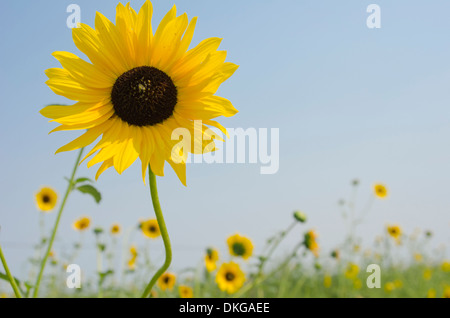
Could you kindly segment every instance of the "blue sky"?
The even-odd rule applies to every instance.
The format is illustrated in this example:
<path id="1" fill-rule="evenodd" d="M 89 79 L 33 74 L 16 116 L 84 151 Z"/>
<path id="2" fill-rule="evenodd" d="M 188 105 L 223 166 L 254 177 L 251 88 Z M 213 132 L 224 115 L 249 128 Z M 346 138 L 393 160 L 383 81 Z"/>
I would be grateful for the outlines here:
<path id="1" fill-rule="evenodd" d="M 376 201 L 358 233 L 368 247 L 388 223 L 398 223 L 410 234 L 416 227 L 434 231 L 433 244 L 449 243 L 450 117 L 450 36 L 449 3 L 445 1 L 376 1 L 381 8 L 381 29 L 368 29 L 366 23 L 368 1 L 184 1 L 176 1 L 178 12 L 199 17 L 193 43 L 215 36 L 224 38 L 220 48 L 228 52 L 227 60 L 240 65 L 239 70 L 220 89 L 218 94 L 231 100 L 239 112 L 236 116 L 219 120 L 226 127 L 280 128 L 280 169 L 276 175 L 261 175 L 257 164 L 191 164 L 187 170 L 188 187 L 182 186 L 171 169 L 166 167 L 166 176 L 158 179 L 160 198 L 174 249 L 173 270 L 200 263 L 206 246 L 216 246 L 225 253 L 225 240 L 228 235 L 238 232 L 253 239 L 256 251 L 260 251 L 266 238 L 289 225 L 292 211 L 298 208 L 308 214 L 309 222 L 287 239 L 285 249 L 298 241 L 303 230 L 316 228 L 324 252 L 343 240 L 344 224 L 337 205 L 338 200 L 350 194 L 350 181 L 357 177 L 361 182 L 358 203 L 360 208 L 370 195 L 373 183 L 380 182 L 387 184 L 390 194 L 388 200 Z M 0 36 L 2 47 L 0 54 L 0 133 L 2 175 L 1 180 L 0 239 L 12 268 L 23 268 L 39 235 L 34 193 L 43 185 L 53 186 L 62 197 L 66 186 L 63 177 L 70 175 L 76 152 L 54 155 L 55 150 L 79 134 L 68 132 L 47 134 L 54 126 L 38 113 L 45 104 L 69 102 L 51 91 L 45 84 L 45 69 L 60 66 L 50 54 L 55 51 L 68 51 L 81 55 L 73 43 L 66 22 L 66 7 L 75 1 L 2 1 L 0 13 Z M 135 226 L 139 218 L 154 217 L 147 186 L 143 185 L 140 175 L 140 164 L 136 163 L 120 177 L 112 168 L 103 174 L 96 185 L 103 194 L 103 202 L 98 206 L 89 197 L 73 192 L 61 221 L 56 251 L 79 237 L 70 226 L 79 215 L 89 215 L 97 226 L 109 227 L 113 222 L 120 222 L 126 229 Z M 116 1 L 79 1 L 82 22 L 94 26 L 95 10 L 114 20 Z M 154 27 L 175 2 L 169 1 L 154 1 Z M 97 169 L 82 164 L 77 175 L 93 177 Z M 156 261 L 162 258 L 162 241 L 151 242 Z M 88 250 L 78 261 L 88 267 L 95 262 Z M 48 230 L 57 213 L 45 216 Z M 93 246 L 92 235 L 87 234 L 85 244 Z M 136 11 L 144 1 L 131 1 Z M 136 235 L 136 244 L 143 244 L 144 239 Z"/>

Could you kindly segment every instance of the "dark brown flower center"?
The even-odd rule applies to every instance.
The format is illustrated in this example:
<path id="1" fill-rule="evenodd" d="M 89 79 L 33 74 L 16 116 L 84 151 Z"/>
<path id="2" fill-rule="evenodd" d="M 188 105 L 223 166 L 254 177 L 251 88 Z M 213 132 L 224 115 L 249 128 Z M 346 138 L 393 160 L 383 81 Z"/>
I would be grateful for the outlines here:
<path id="1" fill-rule="evenodd" d="M 156 227 L 152 225 L 149 227 L 149 231 L 152 232 L 156 232 Z"/>
<path id="2" fill-rule="evenodd" d="M 151 126 L 162 122 L 172 116 L 177 100 L 177 89 L 172 80 L 166 73 L 156 68 L 148 66 L 142 66 L 129 70 L 118 77 L 112 89 L 111 95 L 111 99 L 115 112 L 119 118 L 131 125 L 140 126 Z"/>
<path id="3" fill-rule="evenodd" d="M 235 278 L 235 274 L 231 272 L 227 272 L 225 276 L 225 279 L 228 281 L 233 281 Z"/>
<path id="4" fill-rule="evenodd" d="M 43 195 L 42 199 L 43 203 L 49 203 L 50 201 L 50 197 L 47 195 Z"/>

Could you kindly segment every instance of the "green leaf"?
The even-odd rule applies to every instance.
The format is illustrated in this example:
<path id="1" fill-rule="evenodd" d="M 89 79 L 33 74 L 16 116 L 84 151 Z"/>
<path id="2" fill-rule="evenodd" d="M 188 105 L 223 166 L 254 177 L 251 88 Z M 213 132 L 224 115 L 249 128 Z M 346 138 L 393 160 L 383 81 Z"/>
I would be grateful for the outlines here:
<path id="1" fill-rule="evenodd" d="M 99 278 L 99 284 L 101 287 L 106 277 L 115 273 L 113 272 L 115 271 L 109 270 L 105 272 L 98 272 Z"/>
<path id="2" fill-rule="evenodd" d="M 20 282 L 17 278 L 13 277 L 13 278 L 15 281 L 22 295 L 26 295 L 25 294 L 21 287 L 20 288 L 21 283 Z M 9 277 L 5 274 L 1 272 L 0 273 L 0 279 L 2 279 L 8 282 L 10 282 Z"/>
<path id="3" fill-rule="evenodd" d="M 80 178 L 79 178 L 74 181 L 75 183 L 76 184 L 84 182 L 89 182 L 93 183 L 93 180 L 90 179 L 86 177 L 82 177 Z"/>
<path id="4" fill-rule="evenodd" d="M 97 204 L 98 203 L 101 201 L 101 195 L 99 191 L 94 187 L 91 185 L 84 185 L 77 187 L 77 191 L 78 190 L 83 193 L 91 195 L 95 200 Z"/>

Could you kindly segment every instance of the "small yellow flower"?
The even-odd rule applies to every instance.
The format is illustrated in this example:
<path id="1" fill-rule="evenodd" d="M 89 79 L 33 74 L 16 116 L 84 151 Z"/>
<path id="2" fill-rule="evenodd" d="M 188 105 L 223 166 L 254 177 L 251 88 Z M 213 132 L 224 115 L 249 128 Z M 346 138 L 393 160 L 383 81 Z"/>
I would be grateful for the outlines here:
<path id="1" fill-rule="evenodd" d="M 219 255 L 217 250 L 213 248 L 208 248 L 206 252 L 205 259 L 205 265 L 208 272 L 210 272 L 214 271 L 217 267 L 217 265 L 216 264 L 219 259 Z"/>
<path id="2" fill-rule="evenodd" d="M 391 226 L 387 226 L 387 231 L 389 235 L 393 238 L 397 240 L 399 240 L 400 237 L 402 233 L 400 226 L 396 225 L 389 225 Z"/>
<path id="3" fill-rule="evenodd" d="M 227 240 L 227 246 L 228 244 L 230 254 L 233 256 L 241 257 L 246 260 L 247 259 L 252 255 L 253 249 L 253 245 L 250 239 L 247 238 L 238 234 L 237 234 L 230 236 Z"/>
<path id="4" fill-rule="evenodd" d="M 353 283 L 354 290 L 355 289 L 361 289 L 362 287 L 362 281 L 359 279 L 355 279 Z"/>
<path id="5" fill-rule="evenodd" d="M 415 253 L 414 255 L 414 259 L 418 262 L 421 262 L 423 260 L 423 256 L 419 253 Z"/>
<path id="6" fill-rule="evenodd" d="M 382 184 L 375 184 L 374 187 L 374 194 L 379 198 L 383 198 L 387 197 L 388 193 L 387 188 Z"/>
<path id="7" fill-rule="evenodd" d="M 436 298 L 436 293 L 435 289 L 432 288 L 428 290 L 427 294 L 427 298 Z"/>
<path id="8" fill-rule="evenodd" d="M 49 254 L 49 257 L 53 258 L 55 255 L 54 251 L 52 249 Z"/>
<path id="9" fill-rule="evenodd" d="M 304 241 L 305 247 L 311 251 L 314 255 L 314 256 L 318 257 L 319 255 L 319 246 L 317 242 L 317 238 L 318 236 L 316 232 L 313 230 L 309 230 L 304 236 Z"/>
<path id="10" fill-rule="evenodd" d="M 5 293 L 0 293 L 0 298 L 8 298 L 8 295 Z"/>
<path id="11" fill-rule="evenodd" d="M 176 277 L 174 274 L 167 272 L 165 273 L 159 277 L 158 281 L 158 285 L 162 291 L 167 290 L 167 289 L 172 290 L 174 286 L 176 281 Z"/>
<path id="12" fill-rule="evenodd" d="M 445 286 L 443 296 L 443 298 L 450 298 L 450 286 Z"/>
<path id="13" fill-rule="evenodd" d="M 325 288 L 330 288 L 332 284 L 332 277 L 329 275 L 325 275 L 324 277 L 324 281 L 323 283 Z"/>
<path id="14" fill-rule="evenodd" d="M 444 261 L 441 266 L 442 271 L 446 272 L 450 272 L 450 261 Z"/>
<path id="15" fill-rule="evenodd" d="M 145 221 L 140 224 L 140 229 L 141 227 L 142 232 L 146 237 L 154 239 L 159 237 L 161 234 L 160 229 L 158 223 L 156 219 L 150 219 L 146 221 Z"/>
<path id="16" fill-rule="evenodd" d="M 432 276 L 432 270 L 430 269 L 425 269 L 423 274 L 423 278 L 426 280 L 430 280 Z"/>
<path id="17" fill-rule="evenodd" d="M 115 223 L 117 224 L 113 224 L 111 227 L 111 231 L 110 229 L 111 234 L 116 235 L 118 235 L 119 234 L 121 229 L 119 224 Z"/>
<path id="18" fill-rule="evenodd" d="M 56 206 L 57 200 L 57 194 L 52 188 L 48 187 L 42 187 L 38 193 L 37 192 L 35 196 L 37 207 L 40 211 L 47 212 L 51 211 Z"/>
<path id="19" fill-rule="evenodd" d="M 179 292 L 180 298 L 193 298 L 193 289 L 191 287 L 183 285 L 180 285 L 179 288 Z"/>
<path id="20" fill-rule="evenodd" d="M 216 276 L 216 282 L 221 291 L 225 291 L 229 294 L 235 293 L 241 288 L 245 281 L 245 274 L 240 268 L 238 264 L 234 262 L 230 262 L 228 263 L 223 263 L 219 269 Z"/>
<path id="21" fill-rule="evenodd" d="M 129 269 L 133 270 L 135 269 L 136 261 L 138 255 L 136 247 L 134 245 L 130 247 L 130 251 L 131 257 L 129 261 L 128 260 L 128 265 Z"/>
<path id="22" fill-rule="evenodd" d="M 73 227 L 75 230 L 82 231 L 86 230 L 90 225 L 90 218 L 86 217 L 81 217 L 81 218 L 77 220 L 73 223 Z"/>
<path id="23" fill-rule="evenodd" d="M 395 282 L 393 282 L 396 289 L 399 289 L 403 287 L 403 282 L 401 280 L 397 279 L 395 280 L 393 281 Z"/>
<path id="24" fill-rule="evenodd" d="M 393 291 L 395 288 L 395 284 L 392 282 L 387 282 L 384 287 L 385 292 L 389 293 Z"/>
<path id="25" fill-rule="evenodd" d="M 353 246 L 353 250 L 356 254 L 357 253 L 359 252 L 361 248 L 360 245 L 356 244 Z"/>
<path id="26" fill-rule="evenodd" d="M 158 294 L 155 290 L 151 290 L 150 294 L 150 298 L 158 298 Z"/>
<path id="27" fill-rule="evenodd" d="M 349 279 L 354 279 L 358 276 L 359 272 L 359 266 L 353 263 L 349 263 L 345 272 L 345 277 Z"/>

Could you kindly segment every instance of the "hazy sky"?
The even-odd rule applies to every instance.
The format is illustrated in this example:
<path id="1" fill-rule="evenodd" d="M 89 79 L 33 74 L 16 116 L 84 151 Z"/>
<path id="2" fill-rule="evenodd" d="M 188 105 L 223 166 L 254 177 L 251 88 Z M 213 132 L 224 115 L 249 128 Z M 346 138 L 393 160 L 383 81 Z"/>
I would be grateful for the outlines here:
<path id="1" fill-rule="evenodd" d="M 219 89 L 218 94 L 231 100 L 239 112 L 235 117 L 218 119 L 226 128 L 279 128 L 280 166 L 277 174 L 260 175 L 260 164 L 192 164 L 187 167 L 187 188 L 182 185 L 167 164 L 164 178 L 158 178 L 160 198 L 174 249 L 173 270 L 200 263 L 206 246 L 217 246 L 225 255 L 226 237 L 238 231 L 254 240 L 255 251 L 260 251 L 266 238 L 291 224 L 293 210 L 300 209 L 309 215 L 309 222 L 289 236 L 283 250 L 298 241 L 305 229 L 316 228 L 324 253 L 342 241 L 345 229 L 337 202 L 351 193 L 350 181 L 356 177 L 361 181 L 357 208 L 361 208 L 371 195 L 373 182 L 384 182 L 389 190 L 389 199 L 376 201 L 358 232 L 368 247 L 388 223 L 399 223 L 408 234 L 418 227 L 434 231 L 433 245 L 449 244 L 450 170 L 450 26 L 448 1 L 376 1 L 381 9 L 381 29 L 368 29 L 366 7 L 375 1 L 254 1 L 175 1 L 179 13 L 187 12 L 189 18 L 199 16 L 193 44 L 214 36 L 224 38 L 220 48 L 228 51 L 227 61 L 239 64 L 241 68 Z M 0 54 L 0 111 L 1 177 L 0 240 L 12 268 L 23 269 L 27 258 L 33 254 L 32 246 L 39 238 L 38 217 L 33 194 L 43 185 L 52 186 L 62 196 L 77 153 L 71 152 L 54 155 L 55 150 L 80 134 L 76 132 L 47 133 L 56 126 L 38 113 L 45 104 L 70 102 L 52 92 L 46 85 L 45 69 L 60 65 L 50 54 L 55 51 L 80 53 L 73 43 L 70 29 L 66 27 L 67 6 L 74 2 L 81 7 L 81 22 L 94 26 L 95 10 L 114 20 L 116 1 L 2 1 L 0 7 L 0 36 L 2 47 Z M 135 227 L 139 219 L 154 217 L 148 187 L 142 183 L 140 163 L 136 163 L 120 176 L 111 168 L 101 176 L 96 185 L 104 197 L 98 207 L 90 197 L 75 192 L 70 197 L 61 222 L 55 252 L 79 238 L 70 225 L 80 215 L 89 215 L 96 226 L 108 227 L 117 221 L 125 228 Z M 80 256 L 79 263 L 87 267 L 94 266 L 93 235 L 86 232 L 85 245 L 91 249 Z M 174 1 L 154 1 L 154 29 Z M 162 260 L 162 240 L 150 243 L 155 260 Z M 79 169 L 79 176 L 94 177 L 97 168 L 87 169 L 85 162 Z M 56 216 L 55 212 L 45 216 L 48 231 Z M 139 233 L 132 239 L 142 246 L 145 240 Z M 138 11 L 143 1 L 131 1 L 131 5 Z"/>

